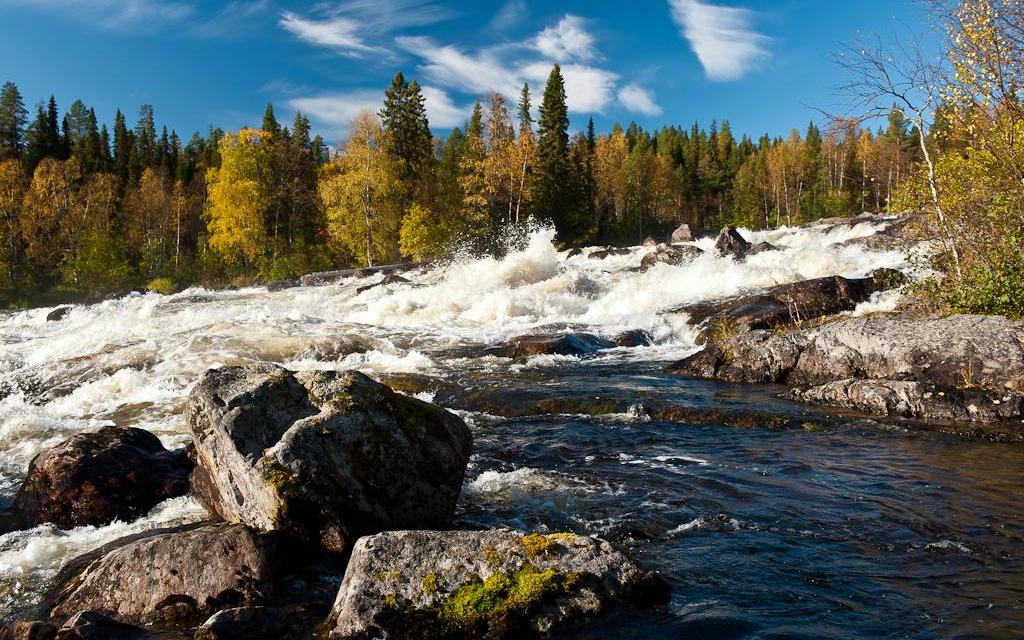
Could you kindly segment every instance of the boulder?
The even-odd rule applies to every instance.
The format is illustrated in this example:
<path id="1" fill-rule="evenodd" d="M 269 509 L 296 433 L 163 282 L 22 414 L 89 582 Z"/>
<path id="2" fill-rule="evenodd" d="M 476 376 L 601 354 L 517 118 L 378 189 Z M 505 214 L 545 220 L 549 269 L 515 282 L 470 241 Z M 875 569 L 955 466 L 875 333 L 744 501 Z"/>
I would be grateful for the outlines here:
<path id="1" fill-rule="evenodd" d="M 682 265 L 691 262 L 703 254 L 703 251 L 697 247 L 690 245 L 681 245 L 675 246 L 663 245 L 659 245 L 656 251 L 647 254 L 641 261 L 641 270 L 645 271 L 659 263 L 664 263 L 676 266 Z"/>
<path id="2" fill-rule="evenodd" d="M 716 241 L 715 246 L 716 252 L 721 256 L 731 256 L 737 260 L 742 260 L 747 254 L 752 245 L 740 235 L 734 226 L 729 226 L 722 229 Z"/>
<path id="3" fill-rule="evenodd" d="M 612 256 L 630 255 L 632 253 L 632 249 L 628 248 L 622 248 L 611 247 L 595 251 L 588 254 L 588 258 L 602 260 Z"/>
<path id="4" fill-rule="evenodd" d="M 198 628 L 194 636 L 194 640 L 262 640 L 272 638 L 279 640 L 288 636 L 291 630 L 289 620 L 275 609 L 264 607 L 240 607 L 222 610 L 216 613 Z"/>
<path id="5" fill-rule="evenodd" d="M 320 543 L 326 550 L 343 551 L 360 536 L 390 529 L 446 527 L 452 519 L 472 446 L 472 435 L 459 417 L 434 405 L 401 394 L 357 372 L 309 372 L 295 374 L 279 366 L 265 363 L 244 367 L 227 367 L 206 372 L 189 397 L 186 418 L 195 441 L 197 461 L 192 487 L 203 504 L 226 521 L 243 523 L 261 530 L 283 530 Z"/>
<path id="6" fill-rule="evenodd" d="M 620 333 L 613 338 L 613 342 L 616 346 L 632 348 L 652 345 L 654 341 L 649 332 L 641 329 L 636 329 Z"/>
<path id="7" fill-rule="evenodd" d="M 786 332 L 759 330 L 715 338 L 703 351 L 670 366 L 669 370 L 677 374 L 747 383 L 780 383 L 798 387 L 788 393 L 791 398 L 813 403 L 848 408 L 877 415 L 991 422 L 1020 420 L 1024 387 L 1024 322 L 993 316 L 961 316 L 913 320 L 893 317 L 849 319 L 810 329 Z"/>
<path id="8" fill-rule="evenodd" d="M 531 335 L 519 336 L 500 346 L 487 349 L 486 354 L 510 358 L 526 358 L 538 355 L 564 355 L 582 357 L 617 345 L 613 342 L 595 335 L 584 333 L 572 333 L 559 335 Z"/>
<path id="9" fill-rule="evenodd" d="M 44 621 L 16 621 L 4 624 L 0 624 L 0 640 L 53 640 L 56 636 L 58 629 L 55 625 Z"/>
<path id="10" fill-rule="evenodd" d="M 449 638 L 453 639 L 558 637 L 564 630 L 608 611 L 615 605 L 657 606 L 668 602 L 669 586 L 660 576 L 643 569 L 603 540 L 570 534 L 524 535 L 505 531 L 465 531 L 423 532 L 393 531 L 358 540 L 328 622 L 331 640 L 382 638 Z"/>
<path id="11" fill-rule="evenodd" d="M 71 306 L 60 306 L 52 310 L 47 314 L 46 319 L 47 322 L 55 322 L 60 321 L 74 308 Z"/>
<path id="12" fill-rule="evenodd" d="M 186 494 L 189 489 L 189 475 L 192 465 L 183 451 L 167 451 L 153 434 L 141 429 L 107 426 L 94 431 L 77 434 L 53 448 L 39 454 L 31 462 L 26 480 L 15 496 L 13 506 L 16 513 L 27 527 L 50 522 L 64 529 L 86 525 L 104 525 L 116 519 L 130 521 L 144 514 L 161 501 Z"/>
<path id="13" fill-rule="evenodd" d="M 365 291 L 381 286 L 385 286 L 393 284 L 408 283 L 411 281 L 397 274 L 392 273 L 384 276 L 381 281 L 373 284 L 362 286 L 357 288 L 357 294 L 362 293 Z"/>
<path id="14" fill-rule="evenodd" d="M 906 280 L 899 271 L 885 269 L 874 272 L 867 278 L 851 279 L 835 276 L 820 278 L 772 287 L 761 292 L 743 295 L 724 300 L 692 304 L 672 309 L 669 313 L 685 313 L 689 315 L 691 324 L 697 325 L 712 319 L 727 326 L 733 332 L 746 331 L 756 329 L 770 329 L 818 319 L 822 317 L 853 310 L 860 303 L 868 300 L 872 294 L 898 286 Z"/>
<path id="15" fill-rule="evenodd" d="M 152 637 L 144 630 L 136 626 L 120 623 L 100 613 L 93 611 L 82 611 L 71 617 L 56 633 L 56 640 L 147 640 Z"/>
<path id="16" fill-rule="evenodd" d="M 656 247 L 659 243 L 653 237 L 649 236 L 642 242 L 642 246 L 646 248 L 651 248 Z"/>
<path id="17" fill-rule="evenodd" d="M 767 252 L 777 251 L 781 250 L 778 247 L 768 242 L 761 242 L 750 247 L 746 254 L 747 257 Z"/>
<path id="18" fill-rule="evenodd" d="M 168 628 L 196 624 L 221 608 L 266 603 L 274 594 L 272 547 L 266 539 L 250 528 L 241 525 L 217 524 L 159 533 L 135 539 L 100 556 L 66 578 L 59 587 L 50 610 L 50 617 L 56 621 L 67 620 L 80 611 L 91 611 L 125 624 L 146 625 Z"/>
<path id="19" fill-rule="evenodd" d="M 298 287 L 302 285 L 301 284 L 298 279 L 284 279 L 282 280 L 278 280 L 272 281 L 266 284 L 266 288 L 268 292 L 276 292 Z"/>
<path id="20" fill-rule="evenodd" d="M 682 243 L 694 241 L 694 235 L 689 225 L 687 224 L 682 224 L 674 230 L 670 238 L 670 243 Z"/>

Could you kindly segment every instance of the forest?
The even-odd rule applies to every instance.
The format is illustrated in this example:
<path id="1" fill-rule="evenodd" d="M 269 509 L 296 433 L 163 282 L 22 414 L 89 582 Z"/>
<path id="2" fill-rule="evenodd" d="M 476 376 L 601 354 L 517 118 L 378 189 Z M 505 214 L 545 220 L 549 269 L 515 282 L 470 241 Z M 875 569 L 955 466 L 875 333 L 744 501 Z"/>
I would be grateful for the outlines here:
<path id="1" fill-rule="evenodd" d="M 118 110 L 111 131 L 83 101 L 75 100 L 62 115 L 53 96 L 29 112 L 15 83 L 6 82 L 0 93 L 0 300 L 9 305 L 87 297 L 142 288 L 168 293 L 192 284 L 218 286 L 284 279 L 320 269 L 440 259 L 458 248 L 490 252 L 506 226 L 531 219 L 555 225 L 560 245 L 637 244 L 650 235 L 662 235 L 681 222 L 711 231 L 729 223 L 754 229 L 800 224 L 822 217 L 890 209 L 895 194 L 918 169 L 922 148 L 903 109 L 894 107 L 868 127 L 855 118 L 833 118 L 821 129 L 813 123 L 782 136 L 737 137 L 727 120 L 647 131 L 635 123 L 598 134 L 592 119 L 571 135 L 562 70 L 554 65 L 535 111 L 531 87 L 524 85 L 515 105 L 498 93 L 478 99 L 467 122 L 442 139 L 432 134 L 420 86 L 398 72 L 385 92 L 381 112 L 366 111 L 357 116 L 335 148 L 311 133 L 309 117 L 298 112 L 290 126 L 280 124 L 270 103 L 259 127 L 230 132 L 215 128 L 186 140 L 156 123 L 153 106 L 143 105 L 133 126 Z"/>

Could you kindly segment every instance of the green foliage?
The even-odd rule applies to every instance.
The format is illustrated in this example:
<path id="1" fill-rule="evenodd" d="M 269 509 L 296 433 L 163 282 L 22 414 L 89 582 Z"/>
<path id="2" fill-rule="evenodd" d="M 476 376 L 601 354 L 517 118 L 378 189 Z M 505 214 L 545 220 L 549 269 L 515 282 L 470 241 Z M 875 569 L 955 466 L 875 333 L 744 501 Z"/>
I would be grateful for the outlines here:
<path id="1" fill-rule="evenodd" d="M 74 256 L 62 269 L 64 282 L 69 288 L 86 293 L 116 291 L 125 288 L 131 283 L 133 272 L 122 245 L 108 233 L 96 230 L 87 233 L 81 238 Z"/>
<path id="2" fill-rule="evenodd" d="M 1018 229 L 1009 234 L 1006 242 L 991 248 L 985 263 L 972 264 L 964 270 L 962 279 L 950 283 L 951 286 L 935 287 L 933 294 L 948 305 L 951 310 L 957 313 L 1000 315 L 1015 319 L 1024 319 L 1024 230 Z"/>
<path id="3" fill-rule="evenodd" d="M 177 286 L 173 281 L 168 278 L 157 278 L 152 280 L 147 284 L 146 288 L 148 291 L 164 295 L 171 295 L 177 291 Z"/>
<path id="4" fill-rule="evenodd" d="M 430 211 L 416 203 L 406 214 L 403 219 L 400 232 L 400 246 L 402 254 L 411 258 L 417 262 L 424 262 L 442 254 L 450 237 L 449 231 L 444 225 L 442 221 L 437 220 Z"/>

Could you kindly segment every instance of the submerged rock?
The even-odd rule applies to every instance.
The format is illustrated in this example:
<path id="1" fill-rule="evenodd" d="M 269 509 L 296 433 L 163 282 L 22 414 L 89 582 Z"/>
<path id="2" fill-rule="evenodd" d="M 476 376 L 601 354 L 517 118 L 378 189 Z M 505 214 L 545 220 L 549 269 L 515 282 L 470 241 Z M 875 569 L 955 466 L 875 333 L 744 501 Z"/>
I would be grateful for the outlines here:
<path id="1" fill-rule="evenodd" d="M 747 257 L 767 252 L 779 251 L 780 248 L 768 242 L 761 242 L 750 247 L 746 254 Z"/>
<path id="2" fill-rule="evenodd" d="M 26 480 L 16 495 L 13 503 L 14 511 L 27 527 L 49 522 L 66 529 L 78 526 L 106 524 L 116 519 L 130 521 L 144 514 L 161 501 L 186 494 L 190 488 L 188 479 L 192 465 L 183 451 L 167 451 L 156 436 L 142 429 L 107 426 L 94 431 L 77 434 L 55 447 L 37 455 L 30 464 Z"/>
<path id="3" fill-rule="evenodd" d="M 641 261 L 641 270 L 645 271 L 659 263 L 664 263 L 676 266 L 682 265 L 691 262 L 703 254 L 703 251 L 697 247 L 690 245 L 668 246 L 670 245 L 659 245 L 656 251 L 647 254 Z"/>
<path id="4" fill-rule="evenodd" d="M 346 549 L 360 536 L 389 529 L 442 528 L 451 522 L 472 445 L 472 436 L 461 419 L 440 407 L 400 394 L 358 372 L 306 372 L 297 375 L 272 363 L 207 371 L 190 395 L 187 411 L 189 427 L 195 439 L 197 467 L 192 479 L 195 493 L 209 509 L 228 521 L 240 522 L 262 530 L 284 530 L 317 542 L 335 552 Z"/>
<path id="5" fill-rule="evenodd" d="M 915 320 L 899 318 L 856 318 L 809 329 L 786 332 L 758 330 L 740 334 L 716 336 L 703 351 L 670 366 L 669 370 L 677 374 L 747 383 L 781 383 L 802 388 L 789 392 L 790 398 L 876 414 L 905 417 L 979 421 L 1018 421 L 1021 417 L 1024 382 L 1024 322 L 1015 322 L 999 316 L 961 316 Z"/>
<path id="6" fill-rule="evenodd" d="M 56 636 L 58 629 L 55 625 L 44 621 L 16 621 L 4 624 L 0 622 L 0 640 L 53 640 Z"/>
<path id="7" fill-rule="evenodd" d="M 669 587 L 659 575 L 646 571 L 602 540 L 570 534 L 528 535 L 502 531 L 466 531 L 420 532 L 394 531 L 360 539 L 356 545 L 329 621 L 331 640 L 382 638 L 448 638 L 452 639 L 557 637 L 566 628 L 607 611 L 613 604 L 660 605 L 668 601 Z"/>
<path id="8" fill-rule="evenodd" d="M 715 246 L 716 252 L 722 256 L 731 256 L 738 260 L 742 260 L 747 254 L 751 247 L 751 243 L 744 239 L 733 226 L 729 226 L 722 229 L 716 241 Z"/>
<path id="9" fill-rule="evenodd" d="M 240 607 L 222 610 L 216 613 L 198 628 L 194 636 L 195 640 L 260 640 L 272 638 L 277 639 L 287 638 L 291 630 L 289 620 L 274 609 L 265 607 Z"/>
<path id="10" fill-rule="evenodd" d="M 694 241 L 694 235 L 689 225 L 687 224 L 682 224 L 674 230 L 670 238 L 670 243 L 682 243 Z"/>
<path id="11" fill-rule="evenodd" d="M 773 287 L 758 293 L 748 294 L 725 300 L 688 305 L 674 309 L 670 313 L 687 313 L 690 317 L 690 322 L 695 325 L 714 319 L 734 333 L 756 329 L 769 329 L 796 324 L 855 309 L 858 304 L 868 300 L 872 294 L 901 285 L 906 279 L 899 271 L 884 269 L 872 273 L 868 278 L 852 279 L 835 276 L 814 279 Z"/>
<path id="12" fill-rule="evenodd" d="M 385 286 L 393 284 L 410 283 L 411 281 L 397 274 L 392 273 L 384 276 L 381 281 L 376 283 L 359 287 L 356 290 L 357 294 L 362 293 L 365 291 L 381 286 Z"/>
<path id="13" fill-rule="evenodd" d="M 588 258 L 602 260 L 612 256 L 630 255 L 633 249 L 627 248 L 611 247 L 595 251 L 588 254 Z"/>
<path id="14" fill-rule="evenodd" d="M 80 611 L 92 611 L 122 623 L 163 627 L 185 626 L 199 622 L 221 608 L 265 603 L 273 596 L 272 561 L 271 549 L 267 541 L 250 528 L 240 525 L 219 524 L 156 534 L 131 541 L 108 552 L 90 563 L 62 583 L 50 611 L 51 618 L 57 621 L 66 620 Z"/>
<path id="15" fill-rule="evenodd" d="M 82 611 L 71 617 L 56 633 L 56 640 L 147 640 L 152 637 L 144 630 L 136 626 L 120 623 L 100 613 L 93 611 Z"/>
<path id="16" fill-rule="evenodd" d="M 46 319 L 47 322 L 55 322 L 60 321 L 74 308 L 71 306 L 61 306 L 52 310 L 47 314 Z"/>
<path id="17" fill-rule="evenodd" d="M 526 358 L 538 355 L 556 355 L 583 356 L 592 354 L 598 351 L 616 346 L 614 342 L 591 334 L 583 333 L 573 333 L 560 335 L 529 335 L 517 337 L 502 345 L 487 349 L 486 354 L 510 358 Z"/>
<path id="18" fill-rule="evenodd" d="M 634 347 L 648 346 L 652 345 L 654 341 L 649 332 L 640 329 L 620 333 L 613 338 L 613 342 L 616 346 L 633 348 Z"/>

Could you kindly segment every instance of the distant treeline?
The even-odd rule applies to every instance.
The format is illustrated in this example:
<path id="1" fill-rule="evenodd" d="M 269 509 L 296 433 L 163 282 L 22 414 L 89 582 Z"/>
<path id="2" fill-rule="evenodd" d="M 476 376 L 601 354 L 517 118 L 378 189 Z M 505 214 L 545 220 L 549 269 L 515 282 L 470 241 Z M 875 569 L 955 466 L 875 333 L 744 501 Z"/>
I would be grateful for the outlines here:
<path id="1" fill-rule="evenodd" d="M 525 85 L 513 110 L 499 93 L 477 102 L 469 120 L 443 140 L 432 136 L 420 87 L 396 73 L 379 113 L 361 112 L 333 153 L 319 136 L 311 137 L 309 119 L 299 112 L 290 127 L 281 125 L 268 105 L 260 128 L 192 134 L 188 141 L 156 124 L 152 107 L 144 104 L 132 129 L 118 110 L 111 133 L 79 99 L 61 116 L 53 97 L 30 115 L 16 86 L 8 81 L 0 93 L 0 296 L 10 304 L 52 295 L 79 296 L 146 286 L 163 291 L 192 283 L 218 284 L 287 278 L 315 269 L 441 257 L 456 246 L 486 250 L 507 225 L 530 218 L 554 223 L 562 245 L 634 242 L 683 222 L 710 229 L 729 224 L 763 228 L 887 207 L 896 189 L 912 174 L 920 149 L 900 110 L 893 110 L 884 129 L 862 129 L 855 120 L 834 120 L 823 131 L 813 124 L 786 137 L 736 138 L 728 122 L 646 131 L 634 123 L 598 135 L 591 119 L 584 132 L 570 136 L 563 76 L 555 65 L 545 86 L 535 123 L 530 88 Z"/>

